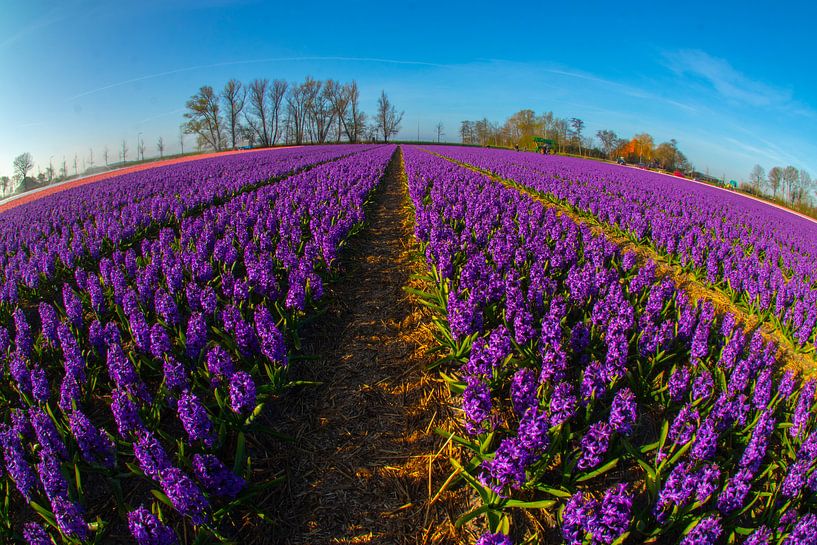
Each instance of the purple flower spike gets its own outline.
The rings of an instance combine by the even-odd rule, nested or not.
[[[696,526],[683,538],[680,545],[715,545],[723,532],[723,529],[721,525],[720,518],[716,516],[711,516],[700,520]]]
[[[256,399],[256,386],[251,376],[247,373],[243,371],[238,371],[230,377],[229,389],[230,403],[231,409],[238,414],[245,415],[252,411],[255,407]]]
[[[214,445],[216,439],[213,425],[204,406],[198,397],[190,391],[183,391],[179,398],[177,408],[177,413],[180,420],[191,441],[202,441],[206,446],[210,447]]]
[[[514,545],[510,538],[506,535],[502,533],[486,533],[481,536],[477,541],[475,545]]]
[[[53,545],[51,538],[41,524],[34,522],[29,522],[24,525],[23,536],[28,545]]]
[[[200,525],[210,521],[210,507],[209,503],[197,485],[179,469],[171,467],[160,471],[160,480],[163,490],[175,508],[183,515],[190,517],[194,524]]]
[[[214,455],[209,455],[195,454],[193,457],[193,469],[195,476],[208,492],[212,493],[222,498],[231,499],[235,498],[245,485],[244,479],[236,475],[230,470]]]
[[[166,526],[154,515],[144,507],[141,506],[135,510],[128,513],[128,526],[131,533],[138,545],[173,545],[177,543],[177,537],[174,531],[170,528]]]
[[[586,434],[581,441],[581,456],[576,466],[582,470],[592,469],[600,464],[608,449],[612,428],[605,422],[598,422],[590,426]]]
[[[635,396],[629,388],[622,388],[616,395],[614,399],[610,414],[609,421],[610,426],[618,433],[626,435],[632,434],[632,429],[637,417],[637,408]]]

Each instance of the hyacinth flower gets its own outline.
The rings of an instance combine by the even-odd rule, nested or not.
[[[715,545],[723,532],[720,518],[716,516],[712,516],[701,519],[681,541],[681,545]]]
[[[271,314],[267,308],[262,306],[256,308],[254,316],[254,322],[255,328],[259,341],[261,353],[269,359],[271,363],[278,365],[287,366],[287,360],[286,347],[283,335],[276,325],[274,320]]]
[[[112,440],[104,430],[95,427],[85,414],[76,408],[69,416],[69,427],[80,449],[81,456],[86,462],[93,463],[98,463],[109,468],[113,468],[115,464],[115,447]]]
[[[37,439],[37,442],[45,453],[63,459],[67,459],[68,453],[62,438],[57,429],[51,417],[38,407],[33,407],[28,410],[29,419]]]
[[[185,338],[187,356],[192,360],[197,360],[201,352],[207,344],[208,336],[208,327],[203,315],[198,312],[194,312],[188,319]]]
[[[159,471],[159,478],[163,491],[178,512],[184,515],[190,517],[194,524],[199,525],[207,523],[210,519],[210,505],[199,487],[186,475],[179,468],[169,467]]]
[[[593,545],[609,545],[613,543],[630,528],[632,516],[632,496],[626,492],[627,485],[623,482],[607,489],[601,501],[586,497],[581,493],[574,494],[567,503],[562,514],[562,535],[566,543],[576,545],[584,543],[587,535],[591,536],[590,541]]]
[[[200,441],[208,447],[212,447],[215,443],[216,437],[213,425],[201,400],[191,391],[187,390],[182,392],[179,397],[177,404],[177,414],[191,442]]]
[[[617,392],[613,402],[608,422],[615,432],[625,435],[631,435],[637,416],[637,407],[635,395],[629,388],[623,388]]]
[[[128,393],[122,390],[116,389],[112,392],[111,410],[120,436],[126,437],[131,434],[145,429],[144,424],[139,414],[139,407],[131,398]]]
[[[26,458],[25,450],[21,439],[22,431],[19,426],[9,427],[3,423],[0,427],[0,446],[2,446],[6,472],[14,482],[17,489],[28,502],[37,488],[37,477]]]
[[[229,379],[235,371],[233,359],[227,351],[218,344],[208,350],[205,360],[208,372],[211,376],[211,381],[214,387],[222,382],[221,381]]]
[[[242,415],[246,415],[254,410],[256,403],[256,386],[250,374],[243,371],[237,371],[229,378],[229,388],[230,408],[237,414]]]
[[[45,529],[41,524],[34,522],[28,522],[24,525],[23,532],[23,537],[26,541],[28,545],[54,545],[51,538]]]
[[[143,506],[142,506],[128,513],[128,528],[138,545],[174,545],[179,542],[174,531],[165,525],[153,514]]]
[[[171,459],[158,439],[151,432],[142,430],[137,433],[136,441],[133,444],[133,451],[139,467],[142,472],[151,479],[158,481],[162,470],[172,467]]]
[[[506,535],[502,533],[485,533],[476,541],[476,545],[513,545],[512,540]]]
[[[805,383],[802,387],[792,419],[792,425],[789,429],[789,434],[794,438],[799,438],[804,431],[807,423],[812,417],[811,411],[814,401],[815,391],[817,391],[817,380],[812,379]]]
[[[476,376],[471,376],[466,378],[466,387],[463,393],[462,406],[466,420],[466,429],[469,434],[475,435],[484,432],[484,425],[490,426],[492,404],[490,388],[486,383]]]
[[[597,422],[590,426],[585,435],[581,438],[580,455],[576,467],[581,470],[588,470],[596,467],[602,462],[604,455],[608,452],[612,431],[612,427],[606,422]]]
[[[220,497],[228,499],[234,499],[240,492],[246,484],[243,478],[236,475],[229,469],[214,455],[210,455],[194,454],[192,462],[194,474],[196,478],[208,492]]]
[[[64,497],[56,496],[51,501],[53,513],[60,531],[68,536],[76,538],[80,540],[85,540],[88,536],[88,526],[83,517],[84,511],[80,505]]]

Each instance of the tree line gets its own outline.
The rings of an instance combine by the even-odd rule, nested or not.
[[[750,172],[747,184],[743,184],[742,188],[747,191],[758,195],[770,197],[777,200],[781,200],[792,205],[812,205],[811,193],[815,186],[815,182],[807,171],[790,165],[785,167],[777,166],[770,168],[768,174],[762,165],[756,164]]]
[[[492,122],[485,118],[475,121],[467,120],[461,122],[460,131],[461,140],[465,144],[486,146],[519,147],[523,149],[535,149],[534,140],[535,136],[553,140],[556,152],[611,159],[621,157],[629,163],[641,163],[671,171],[679,170],[685,172],[691,169],[691,165],[684,154],[678,148],[677,141],[673,139],[656,145],[652,136],[646,132],[637,134],[629,139],[621,138],[614,130],[600,130],[594,134],[585,134],[585,122],[578,118],[561,118],[548,111],[537,116],[532,109],[524,109],[513,114],[502,123]]]
[[[398,112],[383,90],[380,95],[375,115],[369,118],[360,105],[360,91],[356,82],[343,83],[330,79],[323,81],[307,76],[302,83],[281,80],[255,79],[246,84],[234,79],[228,80],[220,92],[208,85],[202,86],[186,103],[185,121],[182,127],[186,134],[196,135],[198,146],[218,151],[243,147],[266,147],[281,144],[295,144],[338,142],[387,141],[399,132],[404,112]]]
[[[0,176],[0,196],[6,196],[9,192],[13,194],[23,192],[43,186],[64,181],[82,175],[94,174],[123,166],[128,162],[130,149],[128,141],[124,139],[113,151],[106,145],[99,156],[95,159],[94,147],[89,148],[87,156],[82,156],[78,153],[74,153],[72,161],[64,156],[61,162],[54,163],[52,155],[47,165],[38,167],[31,153],[27,152],[20,154],[13,159],[13,176]],[[136,161],[145,161],[146,145],[139,132],[136,145]],[[167,145],[164,139],[161,135],[156,142],[157,158],[163,158]],[[182,155],[184,153],[184,141],[185,133],[180,130],[179,141]],[[36,166],[37,174],[33,173]]]

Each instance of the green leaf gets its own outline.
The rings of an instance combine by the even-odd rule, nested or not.
[[[554,500],[522,501],[520,500],[508,500],[505,504],[506,507],[513,507],[529,509],[547,509],[558,503]]]
[[[569,492],[560,488],[554,488],[542,485],[537,484],[536,489],[551,495],[555,497],[562,498],[569,498],[573,495]]]
[[[160,491],[155,489],[151,489],[150,493],[160,501],[168,506],[172,509],[176,509],[175,508],[169,498],[165,494]]]
[[[52,512],[35,501],[30,501],[28,505],[37,512],[47,523],[53,527],[57,527],[56,518]]]
[[[237,437],[235,458],[233,470],[235,474],[240,475],[242,474],[244,467],[244,462],[246,455],[246,440],[244,432],[239,432]]]
[[[597,469],[580,477],[576,481],[577,483],[586,481],[601,475],[606,472],[615,467],[618,463],[620,458],[615,458]]]
[[[484,505],[470,512],[463,515],[456,520],[454,524],[456,528],[460,528],[471,520],[481,515],[486,513],[490,510],[490,506]]]

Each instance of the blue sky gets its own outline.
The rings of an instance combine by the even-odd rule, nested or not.
[[[791,164],[817,175],[817,88],[814,74],[817,45],[813,37],[817,8],[807,3],[771,8],[768,3],[739,2],[671,3],[425,2],[291,2],[146,0],[139,2],[0,0],[0,174],[11,174],[12,157],[29,150],[39,165],[88,156],[90,147],[98,164],[106,144],[114,158],[120,141],[127,138],[132,158],[140,132],[150,156],[160,135],[171,153],[178,150],[178,130],[185,100],[205,83],[220,88],[231,76],[246,81],[259,77],[302,80],[304,76],[359,81],[363,109],[372,113],[382,88],[405,114],[401,138],[413,138],[431,138],[436,122],[443,121],[447,139],[457,139],[460,120],[486,117],[499,122],[522,107],[585,120],[587,132],[610,128],[623,137],[647,130],[658,142],[674,138],[698,169],[729,178],[745,178],[755,162],[767,167]]]

